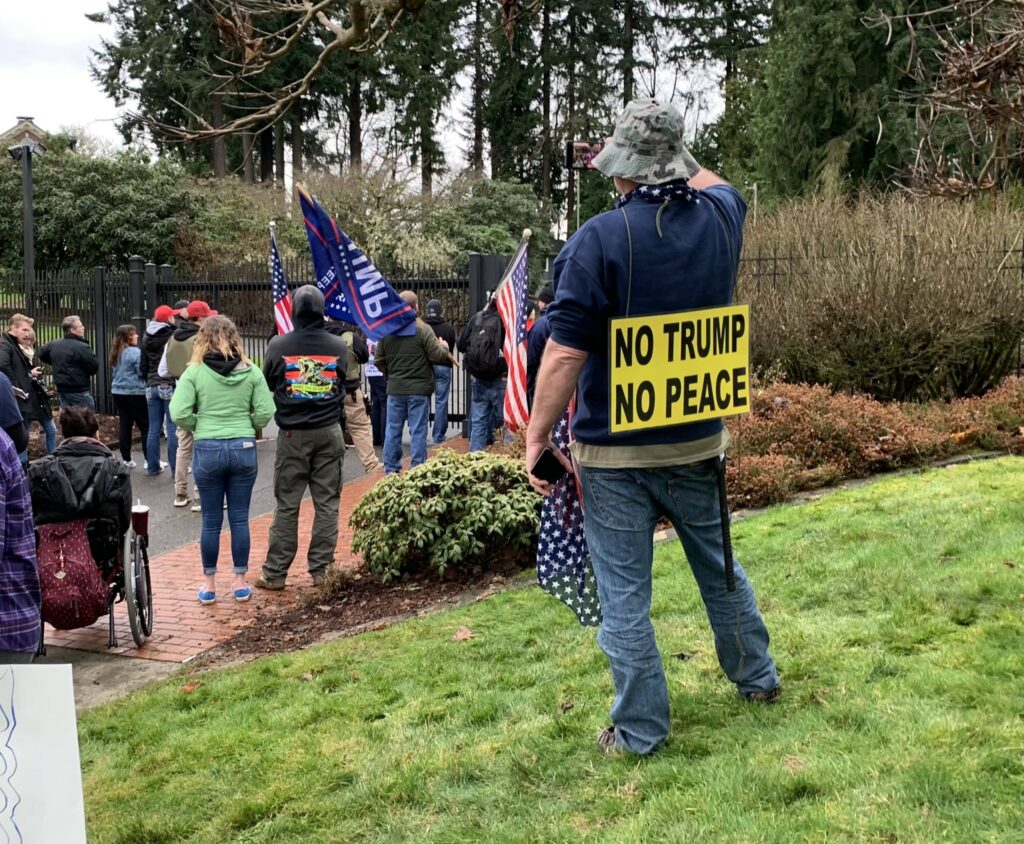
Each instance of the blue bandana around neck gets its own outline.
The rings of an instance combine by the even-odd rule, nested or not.
[[[618,209],[634,200],[640,200],[650,202],[664,203],[675,200],[683,200],[687,202],[700,203],[700,193],[684,181],[680,180],[657,185],[643,185],[639,186],[629,193],[622,196],[615,202],[614,208]]]

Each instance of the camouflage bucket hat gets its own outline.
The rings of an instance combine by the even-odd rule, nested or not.
[[[631,101],[617,120],[613,136],[592,161],[592,166],[608,177],[616,176],[642,184],[659,184],[675,180],[692,178],[700,168],[683,141],[685,127],[683,117],[675,107],[644,99]]]

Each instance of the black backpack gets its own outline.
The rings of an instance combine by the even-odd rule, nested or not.
[[[494,380],[508,373],[506,363],[501,354],[504,337],[503,325],[496,308],[491,307],[484,310],[475,318],[463,360],[463,365],[469,374],[482,380]]]

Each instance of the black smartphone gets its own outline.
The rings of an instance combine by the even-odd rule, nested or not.
[[[555,483],[563,477],[566,473],[565,467],[555,454],[550,448],[545,448],[531,469],[531,474],[544,481],[551,483]]]

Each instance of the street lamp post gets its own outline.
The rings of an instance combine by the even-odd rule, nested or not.
[[[35,278],[34,259],[34,238],[32,160],[33,155],[42,156],[45,149],[38,143],[27,141],[21,145],[10,147],[8,151],[12,158],[22,163],[23,197],[23,267],[26,298],[26,306],[30,307],[31,303],[30,291]]]

